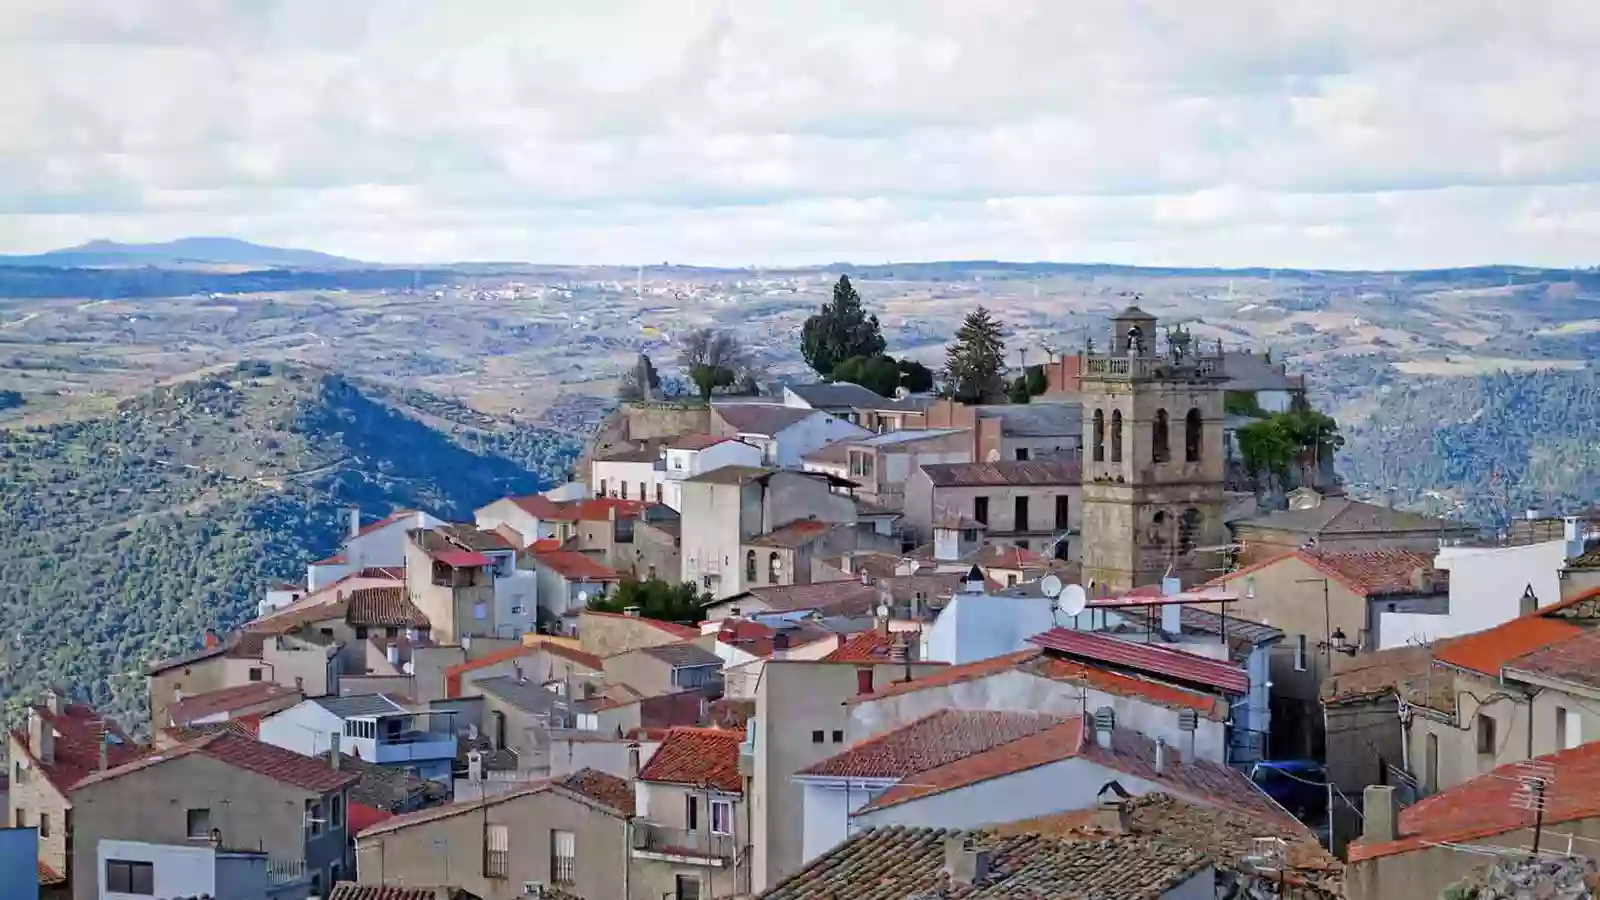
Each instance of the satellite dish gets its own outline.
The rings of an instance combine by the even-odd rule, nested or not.
[[[589,593],[585,590],[580,590],[577,595],[577,598],[580,604],[586,606],[589,599]]]
[[[889,618],[890,612],[890,607],[886,604],[880,604],[876,609],[876,614],[878,618],[883,619]]]
[[[1044,576],[1040,582],[1040,590],[1044,596],[1054,599],[1060,596],[1064,587],[1063,583],[1057,575],[1052,573]]]
[[[1082,585],[1073,584],[1064,586],[1059,596],[1058,602],[1060,610],[1065,614],[1071,616],[1076,616],[1083,612],[1087,605],[1088,597]]]

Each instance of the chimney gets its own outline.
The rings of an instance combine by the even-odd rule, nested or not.
[[[874,630],[881,636],[887,636],[889,633],[889,617],[886,615],[876,615],[874,623]]]
[[[1169,601],[1161,605],[1161,630],[1164,634],[1174,637],[1180,637],[1182,632],[1181,615],[1183,604]]]
[[[779,631],[774,634],[772,639],[773,657],[777,659],[784,659],[788,657],[790,646],[790,634],[786,631]]]
[[[874,669],[868,665],[857,669],[857,679],[858,683],[857,692],[858,695],[867,695],[874,692]]]
[[[1196,759],[1196,743],[1198,723],[1197,713],[1190,708],[1179,713],[1179,728],[1186,736],[1185,758]]]
[[[217,634],[213,629],[207,628],[204,633],[203,640],[204,647],[208,649],[212,649],[218,646],[219,642],[219,638]]]
[[[360,509],[352,506],[349,510],[349,537],[354,538],[359,532],[361,528],[361,516]]]
[[[636,742],[628,744],[627,778],[631,782],[637,779],[641,768],[641,759],[642,751],[640,745]]]
[[[475,749],[468,752],[467,759],[468,781],[475,783],[482,782],[484,777],[484,767],[483,754],[481,750]]]
[[[52,727],[41,712],[36,709],[30,709],[28,718],[29,732],[29,748],[37,759],[42,763],[49,764],[54,762],[54,732]]]
[[[336,732],[330,735],[330,747],[328,757],[330,768],[336,771],[340,770],[342,765],[342,757],[340,739],[340,735]]]
[[[108,761],[108,752],[109,740],[108,729],[103,721],[100,726],[100,732],[98,744],[98,771],[104,771],[109,768]]]
[[[1110,795],[1099,801],[1093,823],[1102,831],[1114,835],[1125,835],[1131,832],[1130,814],[1126,800],[1116,795]]]
[[[904,632],[897,632],[893,637],[890,643],[889,654],[890,662],[897,664],[905,664],[908,660],[908,646]]]
[[[1155,744],[1154,755],[1154,769],[1157,774],[1164,774],[1166,770],[1168,752],[1168,746],[1164,738],[1158,737]]]
[[[393,641],[387,642],[386,653],[386,658],[388,663],[392,666],[398,666],[400,662],[400,654],[399,645]]]
[[[1531,615],[1539,609],[1539,601],[1530,583],[1526,587],[1524,592],[1519,601],[1519,616],[1527,616]]]
[[[641,613],[641,607],[637,606],[626,606],[623,611],[626,616],[636,618],[640,617]]]
[[[1429,595],[1433,593],[1433,580],[1431,568],[1420,566],[1412,570],[1410,581],[1412,592],[1419,595]]]
[[[1393,841],[1397,839],[1397,825],[1398,809],[1395,800],[1393,786],[1373,785],[1365,788],[1364,795],[1363,826],[1362,841],[1368,845]]]
[[[1110,707],[1101,707],[1094,712],[1093,723],[1096,743],[1102,750],[1110,750],[1112,746],[1112,737],[1115,727],[1115,711]]]
[[[966,887],[981,886],[987,884],[992,851],[977,848],[972,836],[968,834],[952,834],[945,839],[945,872],[952,886]]]

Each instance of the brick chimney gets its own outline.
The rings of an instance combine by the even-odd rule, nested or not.
[[[954,834],[945,838],[945,872],[952,886],[969,887],[987,884],[992,855],[990,850],[978,848],[970,834]]]
[[[204,647],[207,649],[212,649],[218,646],[219,642],[219,637],[214,630],[209,628],[205,630],[203,638]]]
[[[1398,810],[1392,786],[1374,785],[1366,788],[1364,792],[1362,841],[1368,845],[1393,841],[1397,838],[1397,826]]]
[[[337,732],[331,735],[330,749],[328,756],[330,768],[336,771],[340,770],[342,766],[342,758],[340,736]]]
[[[1130,816],[1127,801],[1120,796],[1110,795],[1100,800],[1095,810],[1094,823],[1099,829],[1109,834],[1118,835],[1130,834],[1131,829]]]

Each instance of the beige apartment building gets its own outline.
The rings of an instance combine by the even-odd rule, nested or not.
[[[1080,465],[1075,459],[1047,460],[924,465],[911,475],[906,488],[905,523],[915,542],[932,541],[934,524],[953,515],[980,525],[989,543],[1032,550],[1060,559],[1072,559],[1073,538],[1082,528]]]
[[[433,639],[439,643],[459,643],[462,637],[495,637],[497,633],[493,562],[481,552],[460,547],[435,530],[415,530],[409,533],[405,549],[406,589],[410,599],[432,625]]]
[[[630,896],[630,868],[626,863],[633,806],[632,791],[623,779],[585,769],[554,782],[543,782],[487,797],[397,816],[366,829],[356,838],[357,879],[361,884],[400,887],[448,882],[486,900],[513,900],[527,896],[526,885],[537,884],[583,898],[624,898]]]
[[[750,895],[750,825],[746,803],[746,782],[739,763],[745,731],[710,728],[672,728],[639,773],[635,784],[637,811],[630,856],[634,875],[629,900],[658,900],[662,898],[722,898]]]

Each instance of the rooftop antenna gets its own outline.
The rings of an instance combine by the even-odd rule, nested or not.
[[[1553,788],[1555,777],[1554,765],[1547,761],[1535,759],[1519,763],[1516,778],[1520,785],[1511,798],[1512,805],[1517,808],[1532,811],[1535,816],[1532,852],[1536,857],[1539,853],[1545,814],[1550,802],[1549,794]]]

